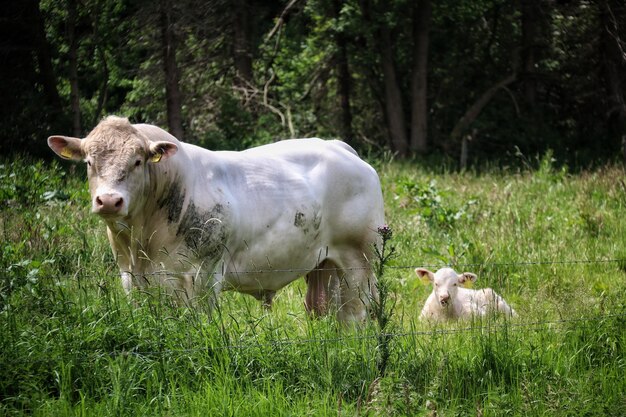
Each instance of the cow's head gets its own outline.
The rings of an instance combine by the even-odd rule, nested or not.
[[[126,217],[136,209],[137,203],[145,195],[148,178],[148,164],[154,164],[165,160],[177,152],[177,144],[165,141],[152,142],[124,118],[109,116],[98,124],[85,139],[62,136],[52,136],[48,138],[48,146],[63,159],[86,162],[92,201],[92,212],[111,219]]]
[[[444,307],[451,305],[456,298],[459,286],[468,287],[478,278],[475,274],[468,272],[457,274],[452,268],[443,268],[434,273],[427,269],[418,267],[415,271],[416,275],[425,282],[433,284],[433,290],[440,305]]]

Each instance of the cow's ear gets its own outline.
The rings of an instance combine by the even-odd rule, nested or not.
[[[461,285],[465,287],[471,287],[476,280],[478,276],[474,274],[469,272],[465,272],[463,273],[458,275],[458,280]]]
[[[81,146],[81,139],[72,137],[60,136],[50,136],[47,140],[49,147],[59,156],[64,159],[79,161],[84,159],[84,155]]]
[[[165,160],[174,155],[178,150],[178,146],[172,142],[162,141],[152,142],[149,148],[149,161],[153,163],[157,163],[163,160]]]
[[[415,271],[416,275],[425,283],[430,283],[434,281],[434,273],[429,270],[425,268],[416,268]]]

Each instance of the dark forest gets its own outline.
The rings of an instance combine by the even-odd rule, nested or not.
[[[621,0],[570,1],[542,0],[413,1],[405,0],[295,0],[272,2],[253,0],[157,0],[10,0],[3,2],[0,30],[0,133],[5,152],[50,155],[44,141],[51,133],[83,137],[106,114],[126,115],[131,121],[157,124],[183,140],[214,149],[240,149],[284,138],[313,136],[343,139],[361,151],[392,154],[399,158],[441,154],[464,166],[484,159],[503,160],[516,155],[535,155],[551,150],[568,163],[626,158],[626,4]]]

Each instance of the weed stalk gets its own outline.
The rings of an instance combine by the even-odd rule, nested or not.
[[[379,227],[377,231],[381,238],[381,246],[374,244],[374,252],[376,256],[375,265],[376,284],[378,295],[378,300],[374,300],[373,305],[373,313],[377,327],[377,332],[378,352],[377,365],[379,376],[384,377],[391,354],[391,349],[392,333],[389,329],[390,320],[393,314],[394,304],[390,302],[390,286],[384,274],[386,264],[395,254],[395,247],[388,244],[393,234],[389,226],[385,225]]]

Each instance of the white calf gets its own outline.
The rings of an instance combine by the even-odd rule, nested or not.
[[[478,279],[475,274],[467,272],[458,275],[452,268],[443,268],[434,273],[424,268],[417,268],[414,273],[425,282],[433,284],[433,291],[429,296],[422,310],[420,318],[444,321],[452,319],[466,318],[475,315],[485,316],[489,311],[495,311],[503,313],[508,316],[517,316],[516,312],[509,306],[503,298],[490,288],[475,290],[463,288]]]

